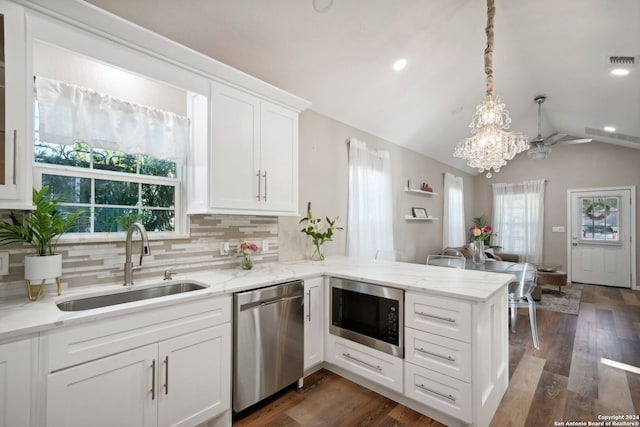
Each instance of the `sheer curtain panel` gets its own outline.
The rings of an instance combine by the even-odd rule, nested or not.
[[[132,103],[85,88],[59,81],[40,77],[35,79],[37,103],[39,114],[39,139],[49,143],[70,145],[79,140],[93,147],[133,154],[147,154],[159,158],[184,163],[189,135],[189,118],[172,113]]]
[[[464,202],[463,181],[463,177],[457,177],[450,173],[445,173],[444,178],[444,197],[443,224],[443,247],[452,247],[463,246],[465,242],[466,231],[464,215]]]
[[[347,255],[352,256],[374,259],[378,250],[394,250],[393,241],[391,172],[389,152],[381,150],[369,150],[365,142],[352,138],[349,142],[349,188],[347,238]]]
[[[495,244],[502,247],[501,251],[519,254],[522,261],[537,264],[542,262],[544,211],[544,200],[545,180],[535,180],[515,184],[497,183],[492,185],[494,202],[493,211],[493,227],[497,234],[494,238]]]

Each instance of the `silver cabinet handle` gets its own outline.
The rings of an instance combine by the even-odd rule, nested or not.
[[[264,198],[263,196],[265,203],[267,200],[267,171],[265,170],[263,175],[264,179]]]
[[[445,394],[429,388],[424,386],[423,384],[415,384],[415,386],[423,390],[442,397],[451,400],[452,402],[456,402],[456,398],[450,394],[448,395]]]
[[[422,312],[417,312],[415,313],[421,316],[432,318],[449,322],[454,323],[456,322],[456,320],[452,318],[449,318],[435,315]]]
[[[165,365],[165,382],[164,386],[165,390],[165,395],[169,395],[168,394],[169,385],[168,387],[169,381],[168,382],[169,374],[169,359],[167,354],[165,357],[164,363]]]
[[[17,151],[17,131],[15,128],[13,131],[13,161],[12,178],[12,182],[14,186],[16,183],[16,165],[17,161],[16,160],[17,154],[16,149]]]
[[[454,358],[451,356],[446,356],[431,352],[422,348],[415,348],[415,350],[420,352],[426,354],[440,358],[453,362],[455,362],[455,358]]]
[[[151,394],[152,400],[155,400],[156,376],[156,362],[155,358],[152,362],[151,366],[152,372],[152,383]]]
[[[308,312],[307,316],[309,323],[311,320],[311,291],[309,290],[307,294],[308,298]]]
[[[256,175],[256,176],[258,179],[258,193],[256,197],[259,202],[261,198],[261,180],[262,176],[261,174],[261,170],[259,169]]]
[[[382,368],[378,365],[377,366],[361,360],[352,356],[348,353],[342,353],[343,356],[349,359],[366,366],[376,370],[380,372],[382,372]]]

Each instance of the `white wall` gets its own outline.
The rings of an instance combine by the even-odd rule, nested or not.
[[[354,137],[366,142],[370,148],[389,150],[391,158],[393,179],[393,223],[395,247],[402,252],[400,261],[425,262],[427,254],[442,250],[442,215],[443,203],[442,196],[444,173],[448,171],[464,178],[466,215],[470,224],[473,211],[473,176],[424,156],[310,110],[300,114],[299,183],[299,213],[305,215],[307,201],[312,201],[312,210],[316,216],[340,216],[344,227],[347,216],[348,188],[348,139]],[[310,255],[310,238],[301,232],[298,223],[300,217],[293,218],[281,217],[279,223],[280,261],[302,259]],[[421,182],[426,182],[440,195],[430,198],[403,192],[409,177]],[[423,207],[433,216],[440,220],[432,222],[406,222],[404,216],[411,213],[411,207]],[[325,244],[325,255],[345,254],[346,230],[336,235],[334,241]]]

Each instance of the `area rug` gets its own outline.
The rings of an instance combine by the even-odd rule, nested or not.
[[[578,315],[581,297],[581,290],[564,287],[562,289],[562,294],[558,294],[558,287],[554,286],[542,285],[541,292],[541,301],[536,301],[536,308],[543,310],[554,311],[569,314]]]

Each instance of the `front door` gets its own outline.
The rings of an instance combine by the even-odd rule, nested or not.
[[[569,190],[570,216],[570,258],[571,266],[570,273],[572,282],[632,288],[632,272],[635,272],[631,237],[635,234],[635,221],[632,221],[635,187],[583,190]]]

